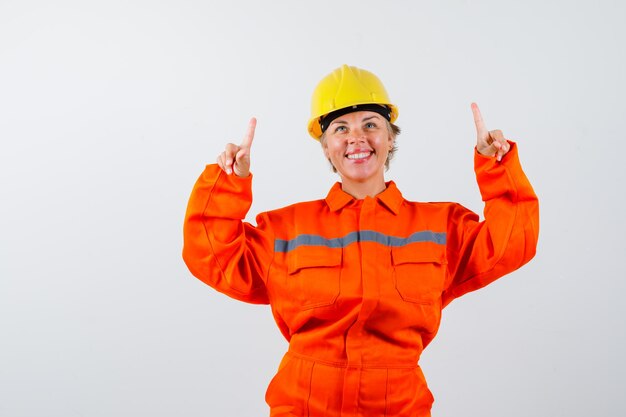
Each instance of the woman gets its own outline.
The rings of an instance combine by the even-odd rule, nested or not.
[[[297,204],[257,215],[257,226],[242,222],[251,204],[250,152],[256,121],[252,119],[242,145],[228,144],[215,165],[208,165],[194,187],[185,218],[183,256],[191,272],[214,288],[234,298],[251,303],[269,303],[278,326],[289,342],[289,349],[267,390],[266,399],[274,416],[429,416],[433,399],[418,364],[420,354],[437,333],[443,307],[461,295],[484,286],[529,261],[535,253],[538,230],[538,205],[536,197],[520,166],[515,143],[506,140],[500,130],[487,131],[476,103],[472,107],[477,134],[475,169],[478,183],[485,205],[485,221],[479,222],[478,215],[455,203],[418,203],[405,200],[395,184],[384,180],[384,170],[395,150],[397,108],[391,103],[381,82],[371,72],[343,65],[321,81],[313,96],[309,133],[322,144],[323,151],[342,181],[333,186],[325,199]]]

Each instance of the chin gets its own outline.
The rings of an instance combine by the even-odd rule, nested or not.
[[[338,171],[342,181],[365,182],[372,180],[378,179],[380,177],[384,177],[384,171],[380,170],[343,170]]]

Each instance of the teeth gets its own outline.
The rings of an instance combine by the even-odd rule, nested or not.
[[[363,153],[351,154],[347,155],[347,158],[350,159],[362,159],[367,158],[370,154],[370,152],[365,152],[367,153]]]

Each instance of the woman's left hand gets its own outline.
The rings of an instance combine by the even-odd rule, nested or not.
[[[505,139],[501,130],[496,130],[488,131],[485,125],[480,111],[476,103],[472,103],[471,106],[477,133],[477,143],[476,147],[478,152],[483,155],[492,157],[496,156],[497,161],[501,161],[502,157],[510,150],[510,143]]]

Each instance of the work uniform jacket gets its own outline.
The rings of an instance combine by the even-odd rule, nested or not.
[[[386,190],[376,196],[358,200],[343,191],[339,182],[333,186],[325,199],[300,203],[258,215],[256,227],[243,221],[252,202],[251,179],[226,174],[216,165],[208,165],[198,180],[191,195],[185,220],[183,257],[190,271],[202,281],[233,298],[250,303],[270,304],[277,324],[289,343],[289,348],[267,390],[266,397],[272,417],[370,416],[415,417],[429,416],[433,399],[418,364],[421,353],[437,333],[443,308],[455,298],[486,285],[530,260],[535,252],[538,233],[538,200],[520,165],[515,144],[511,142],[512,147],[501,161],[475,153],[475,172],[485,207],[485,220],[480,223],[478,215],[456,203],[420,203],[405,200],[393,181],[387,184]]]

